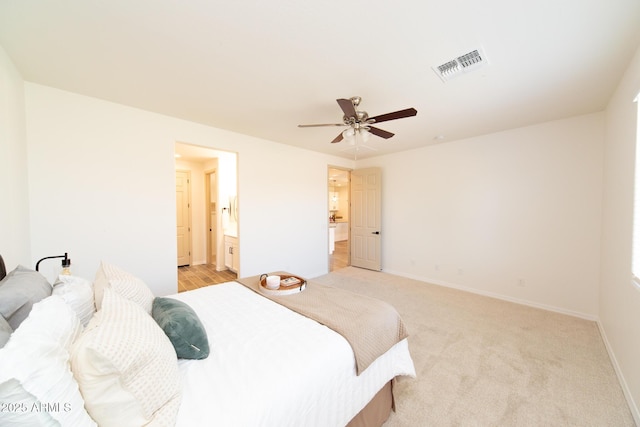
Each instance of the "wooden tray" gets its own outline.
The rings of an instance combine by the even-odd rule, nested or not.
[[[266,286],[266,275],[262,275],[260,279],[260,290],[264,293],[270,295],[282,296],[287,295],[298,293],[303,291],[306,287],[306,280],[298,276],[290,275],[280,275],[281,281],[288,278],[293,277],[299,279],[300,283],[294,285],[286,286],[281,285],[278,289],[268,289]]]

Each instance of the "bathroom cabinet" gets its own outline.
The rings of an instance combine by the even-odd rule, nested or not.
[[[225,235],[224,239],[225,253],[225,266],[236,273],[238,273],[239,267],[239,254],[238,241],[237,237]]]

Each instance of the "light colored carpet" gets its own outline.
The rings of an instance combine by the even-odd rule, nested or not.
[[[402,316],[410,333],[409,345],[418,378],[399,380],[395,389],[397,411],[386,422],[384,427],[444,426],[635,426],[634,422],[597,327],[594,322],[379,272],[347,267],[314,279],[318,282],[373,296],[391,303]]]

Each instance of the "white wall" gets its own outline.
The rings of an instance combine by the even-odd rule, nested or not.
[[[31,83],[26,83],[27,135],[33,257],[67,251],[72,259],[74,274],[92,278],[101,259],[114,263],[144,279],[158,296],[177,292],[177,274],[176,270],[174,144],[179,141],[238,153],[238,191],[239,195],[241,276],[282,269],[311,277],[327,272],[328,225],[326,216],[327,168],[329,164],[352,168],[352,161],[317,153],[135,109]],[[272,164],[288,164],[287,168],[273,170]]]
[[[635,147],[637,136],[637,114],[638,104],[632,102],[640,90],[640,49],[639,49],[610,102],[606,112],[607,127],[605,153],[603,220],[602,266],[600,297],[600,323],[627,396],[632,403],[632,408],[636,421],[640,426],[640,370],[638,366],[640,359],[640,291],[631,285],[631,253],[634,165]]]
[[[434,145],[420,149],[359,161],[357,167],[380,166],[383,174],[382,265],[385,271],[552,309],[594,319],[598,312],[598,290],[601,214],[604,113],[588,115],[457,141]]]
[[[327,165],[353,167],[353,162],[155,114],[38,85],[26,83],[33,258],[69,251],[76,274],[92,277],[101,258],[119,265],[148,281],[159,295],[176,292],[175,247],[174,142],[179,141],[238,153],[241,276],[281,269],[312,277],[327,272]],[[594,114],[357,162],[359,167],[377,163],[383,167],[383,268],[387,271],[594,317],[597,313],[602,164],[603,114]],[[269,168],[269,164],[289,164],[285,169]]]
[[[27,176],[27,158],[25,124],[24,87],[22,77],[4,51],[0,46],[0,197],[0,254],[4,258],[7,269],[12,270],[18,263],[32,268],[30,253],[29,203],[29,194]]]

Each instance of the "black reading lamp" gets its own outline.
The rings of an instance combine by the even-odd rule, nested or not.
[[[39,264],[43,261],[49,259],[63,258],[62,262],[61,263],[63,270],[62,274],[71,274],[69,273],[69,269],[71,262],[71,261],[68,257],[68,256],[67,252],[63,255],[55,256],[51,256],[45,257],[41,259],[36,263],[35,270],[39,272]]]

